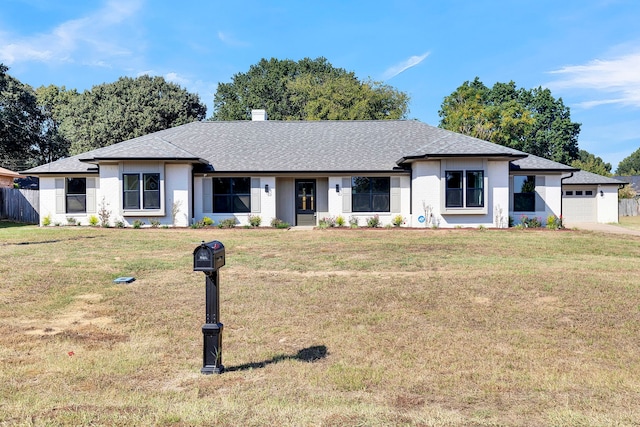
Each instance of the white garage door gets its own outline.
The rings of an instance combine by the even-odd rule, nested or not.
[[[597,187],[571,187],[565,186],[563,192],[563,215],[566,223],[591,222],[597,222],[597,206],[596,201]]]

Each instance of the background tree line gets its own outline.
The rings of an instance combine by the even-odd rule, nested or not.
[[[16,171],[193,121],[206,119],[206,108],[197,95],[161,77],[142,76],[137,78],[122,77],[115,82],[98,85],[81,93],[76,90],[52,85],[34,89],[9,75],[7,66],[0,64],[0,165]],[[358,79],[353,72],[332,66],[324,57],[313,59],[291,60],[263,59],[243,73],[236,73],[228,83],[219,83],[213,100],[214,110],[209,120],[251,120],[251,109],[265,109],[270,120],[366,120],[407,119],[409,98],[407,94],[383,83]],[[540,88],[529,89],[517,88],[514,82],[497,83],[490,89],[477,78],[463,84],[443,100],[440,111],[440,127],[507,146],[602,175],[611,175],[611,166],[600,158],[578,147],[580,124],[571,121],[569,109],[547,89]],[[621,175],[640,173],[640,149],[620,163],[616,172]]]

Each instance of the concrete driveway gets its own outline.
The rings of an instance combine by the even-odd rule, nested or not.
[[[640,230],[635,230],[626,228],[618,225],[612,224],[588,223],[570,223],[565,225],[567,228],[572,229],[586,230],[606,233],[627,235],[640,236]]]

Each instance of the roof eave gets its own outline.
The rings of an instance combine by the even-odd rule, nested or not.
[[[482,158],[495,159],[508,160],[510,161],[522,159],[529,156],[525,154],[503,153],[496,154],[496,153],[487,154],[489,153],[479,153],[477,154],[428,154],[412,156],[407,156],[403,157],[396,162],[396,164],[400,165],[404,163],[409,163],[418,160],[435,160],[451,158],[476,158],[474,157]]]

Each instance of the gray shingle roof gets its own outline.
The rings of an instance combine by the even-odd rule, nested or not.
[[[577,172],[574,172],[572,176],[564,180],[563,183],[565,185],[620,185],[625,184],[628,182],[617,179],[603,176],[585,171],[581,170]]]
[[[534,171],[538,170],[564,172],[571,172],[578,171],[578,169],[556,162],[530,154],[525,158],[514,160],[510,165],[510,171]]]
[[[33,175],[41,173],[85,172],[96,168],[92,163],[105,160],[138,159],[173,160],[209,164],[212,170],[223,172],[303,172],[390,171],[407,162],[420,158],[465,156],[478,157],[495,157],[512,159],[512,170],[534,170],[538,169],[568,172],[577,170],[564,165],[524,153],[520,151],[428,125],[418,121],[391,120],[387,121],[265,121],[195,122],[143,136],[31,169],[25,172]]]

